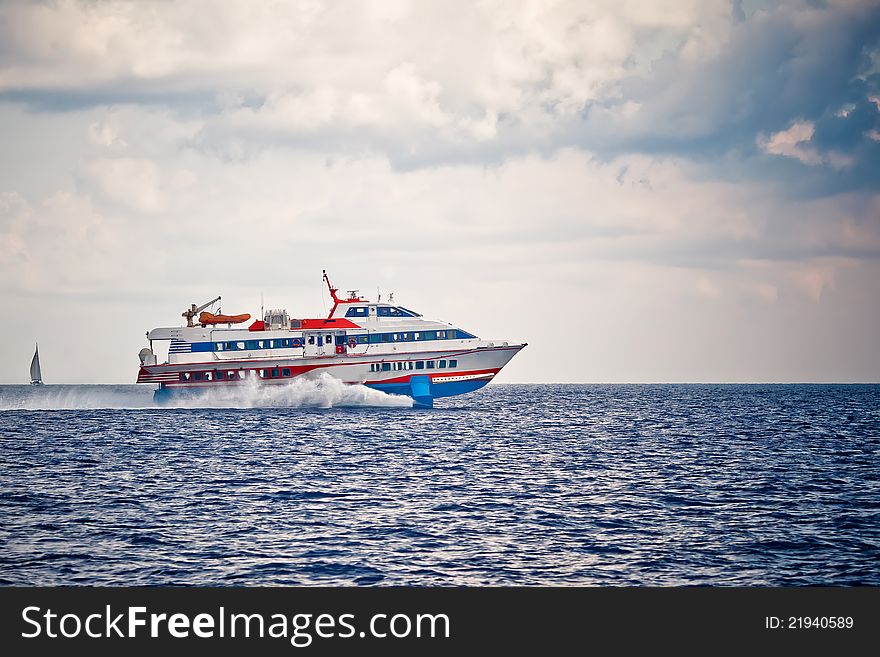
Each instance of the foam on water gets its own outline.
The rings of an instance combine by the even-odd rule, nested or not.
[[[286,407],[314,407],[325,408],[349,406],[412,407],[414,401],[407,396],[392,395],[360,385],[347,384],[328,374],[322,373],[315,376],[300,376],[283,385],[263,385],[253,378],[244,385],[219,387],[191,399],[172,399],[164,405],[176,407],[225,408]]]
[[[6,386],[0,386],[0,411],[17,410],[79,410],[102,409],[173,408],[292,408],[371,407],[411,407],[413,402],[409,397],[388,394],[360,385],[347,384],[323,372],[319,376],[299,377],[284,385],[261,385],[256,381],[249,381],[246,385],[226,386],[189,398],[173,399],[159,406],[153,400],[154,386],[84,385]]]
[[[24,386],[0,386],[0,411],[21,410],[35,411],[46,410],[84,410],[117,408],[121,409],[144,408],[153,406],[153,387],[129,385],[65,385]]]

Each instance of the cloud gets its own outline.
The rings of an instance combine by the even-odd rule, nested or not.
[[[167,199],[162,189],[159,169],[153,162],[140,158],[116,157],[97,159],[87,165],[83,173],[91,188],[108,200],[144,213],[156,213],[166,209]]]
[[[853,159],[834,153],[829,153],[822,155],[813,147],[809,145],[814,135],[815,127],[812,122],[802,121],[793,123],[788,129],[773,134],[768,137],[760,136],[757,141],[759,147],[769,154],[795,158],[803,164],[813,166],[826,164],[838,169],[846,168],[853,165]],[[847,118],[844,113],[843,118]]]
[[[829,143],[822,120],[846,104],[876,97],[880,9],[872,2],[782,3],[744,13],[735,2],[671,2],[663,3],[611,2],[384,4],[306,2],[255,7],[249,2],[229,2],[205,12],[202,3],[180,3],[155,11],[137,3],[92,4],[69,1],[49,5],[12,2],[1,7],[0,96],[47,110],[87,105],[154,104],[203,120],[196,145],[221,157],[248,157],[271,144],[320,150],[383,152],[399,168],[460,161],[500,162],[506,157],[576,145],[608,159],[625,152],[647,152],[688,157],[732,152],[748,158],[760,136],[784,132],[795,120],[817,125],[816,155],[838,167],[849,164],[843,184],[868,185],[876,154],[864,146],[879,125],[862,127],[857,143]],[[754,171],[754,166],[742,158],[740,172]],[[45,34],[45,39],[22,39],[22,34]]]

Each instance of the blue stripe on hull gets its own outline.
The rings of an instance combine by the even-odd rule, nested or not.
[[[432,383],[430,387],[431,396],[436,398],[452,396],[469,393],[477,390],[489,383],[489,379],[481,379],[477,380],[472,380],[441,383]],[[401,395],[412,396],[412,389],[409,383],[382,384],[364,384],[368,387],[388,393]]]

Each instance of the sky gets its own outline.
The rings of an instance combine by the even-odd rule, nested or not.
[[[336,285],[368,295],[393,293],[396,302],[484,337],[529,343],[496,380],[509,382],[878,382],[880,369],[880,3],[855,0],[766,2],[728,1],[433,1],[3,2],[0,8],[0,383],[24,383],[37,339],[46,383],[133,383],[147,329],[180,324],[183,310],[222,294],[222,311],[258,315],[260,306],[286,308],[293,318],[321,316],[330,306],[320,275],[325,268]]]

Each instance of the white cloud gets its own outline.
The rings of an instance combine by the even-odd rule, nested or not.
[[[85,169],[85,177],[98,194],[111,201],[144,213],[156,213],[165,209],[167,204],[159,169],[152,161],[142,158],[116,157],[97,159],[89,163]]]
[[[128,144],[118,136],[118,127],[114,125],[110,120],[105,121],[95,122],[89,125],[88,131],[89,137],[96,145],[107,147],[117,147],[124,148]]]
[[[768,136],[758,136],[757,145],[768,154],[789,157],[796,159],[802,163],[810,166],[827,165],[837,169],[847,168],[853,164],[852,158],[833,152],[820,154],[817,149],[809,145],[816,129],[811,121],[796,121],[787,129]]]

